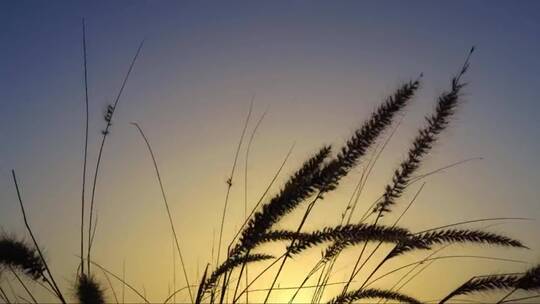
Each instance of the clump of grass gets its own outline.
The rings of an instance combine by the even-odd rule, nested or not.
[[[510,237],[481,230],[452,228],[454,226],[477,221],[457,223],[416,233],[397,224],[413,202],[414,198],[392,225],[380,223],[412,184],[430,174],[414,176],[448,124],[460,104],[461,91],[465,84],[461,80],[469,67],[469,59],[474,47],[456,76],[452,78],[450,89],[437,98],[434,112],[426,118],[425,126],[419,130],[405,158],[394,172],[381,197],[372,204],[360,221],[351,223],[352,214],[357,202],[349,203],[340,224],[308,232],[302,230],[317,202],[324,199],[326,194],[337,189],[343,179],[359,164],[385,131],[391,127],[397,115],[410,103],[420,87],[420,78],[404,83],[383,102],[333,156],[331,146],[324,145],[301,165],[289,178],[278,193],[264,204],[257,205],[233,238],[228,248],[227,257],[220,263],[220,253],[229,196],[238,159],[252,110],[252,103],[237,147],[231,172],[227,182],[227,192],[221,218],[216,263],[212,269],[207,265],[194,298],[188,276],[155,157],[149,142],[140,126],[135,124],[144,139],[153,161],[157,177],[180,258],[187,286],[173,292],[164,302],[167,302],[181,290],[187,290],[191,301],[197,304],[205,302],[222,304],[229,301],[230,282],[236,280],[232,303],[236,303],[255,281],[281,261],[269,287],[261,290],[267,292],[264,302],[268,301],[288,258],[313,248],[326,246],[320,259],[306,277],[293,296],[291,302],[310,277],[322,269],[311,302],[320,302],[333,270],[333,265],[343,250],[363,245],[348,280],[344,282],[342,291],[329,300],[329,304],[346,303],[370,299],[418,304],[421,300],[400,292],[396,284],[389,289],[369,288],[374,282],[402,269],[430,262],[422,270],[430,266],[432,261],[445,259],[472,257],[495,261],[516,261],[502,258],[478,256],[433,256],[451,244],[492,245],[517,248],[528,248],[520,241]],[[90,259],[96,224],[93,220],[96,188],[104,148],[120,98],[142,45],[138,48],[116,98],[106,109],[103,117],[106,124],[103,131],[91,188],[89,204],[86,267],[84,261],[85,185],[86,181],[88,130],[88,97],[85,30],[83,22],[86,122],[81,209],[81,258],[75,288],[77,301],[82,304],[106,304],[104,290],[90,271],[91,264],[102,270],[111,288],[110,275],[134,292],[146,303],[150,303],[146,296],[118,276]],[[22,272],[35,281],[45,281],[61,302],[66,303],[38,246],[28,222],[14,171],[13,176],[25,224],[33,242],[33,247],[13,238],[0,237],[0,266]],[[540,265],[521,273],[475,276],[451,292],[441,300],[441,304],[457,296],[494,291],[509,291],[498,303],[516,300],[504,300],[517,290],[532,291],[540,290]],[[398,267],[376,278],[371,279],[389,260],[414,250],[431,250],[438,245],[445,246],[417,262]],[[352,292],[347,290],[384,242],[394,245]],[[276,225],[287,215],[299,209],[305,201],[309,201],[300,222],[295,229],[275,229]],[[250,280],[245,276],[245,289],[238,292],[247,264],[271,260],[270,264]],[[285,252],[277,257],[261,252],[254,252],[264,243],[286,241]],[[363,188],[376,160],[382,151],[376,148],[376,157],[367,164],[368,172],[358,185]],[[374,250],[364,259],[365,247],[371,242],[379,243]],[[259,125],[259,120],[248,143],[246,155],[246,172],[251,141]],[[0,287],[0,295],[4,301],[9,302],[7,295]],[[244,207],[247,207],[247,185],[244,191]],[[19,280],[33,299],[31,291]],[[347,211],[349,220],[343,223]],[[232,274],[240,268],[238,276]],[[118,300],[113,288],[113,296]]]
[[[319,198],[325,193],[335,189],[338,185],[340,180],[352,169],[384,130],[391,124],[396,114],[406,106],[420,85],[419,80],[406,83],[400,87],[372,114],[370,119],[360,127],[341,149],[337,156],[325,163],[324,162],[331,154],[331,146],[323,146],[316,154],[306,161],[302,167],[292,175],[278,195],[262,206],[262,210],[258,212],[251,218],[243,232],[239,244],[232,254],[250,249],[254,240],[260,237],[285,215],[291,212],[302,202],[316,193]]]

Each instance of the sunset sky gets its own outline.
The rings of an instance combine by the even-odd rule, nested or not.
[[[253,140],[248,163],[248,206],[252,209],[293,144],[293,152],[268,196],[277,193],[287,176],[324,143],[339,147],[387,95],[405,81],[424,75],[421,90],[404,113],[400,126],[380,158],[359,205],[358,218],[383,191],[426,115],[432,111],[437,96],[449,87],[451,77],[457,73],[472,45],[476,46],[461,103],[454,119],[422,166],[422,174],[464,159],[483,157],[428,178],[424,189],[401,223],[414,231],[469,219],[489,217],[529,217],[536,221],[513,221],[487,228],[523,240],[531,250],[477,250],[473,247],[457,246],[447,252],[472,252],[527,261],[532,264],[540,262],[540,104],[540,1],[412,1],[231,1],[1,1],[0,10],[0,228],[8,234],[26,236],[10,171],[16,169],[30,222],[62,287],[72,296],[79,251],[80,206],[84,128],[84,98],[81,18],[86,18],[90,111],[89,173],[94,170],[106,106],[113,101],[139,42],[146,41],[121,99],[104,152],[96,196],[98,223],[93,259],[119,275],[125,262],[127,280],[154,300],[161,301],[173,287],[173,240],[150,157],[141,137],[130,122],[135,121],[141,124],[154,148],[192,283],[197,283],[211,257],[213,239],[217,234],[234,153],[252,97],[254,102],[248,136],[261,114],[268,111]],[[523,270],[527,265],[468,260],[441,262],[405,289],[424,300],[439,298],[475,273]],[[341,187],[318,204],[307,230],[337,223],[363,168],[363,163],[345,179]],[[224,247],[244,220],[245,146],[242,146],[225,221]],[[293,286],[303,279],[297,270],[310,269],[321,251],[316,248],[290,263],[280,285]],[[346,279],[355,254],[346,255],[333,281]],[[418,184],[409,190],[397,209],[401,212],[418,188]],[[282,222],[282,227],[295,227],[301,211]],[[176,264],[176,288],[186,285]],[[277,292],[274,301],[289,299]],[[446,280],[433,282],[444,271]],[[138,300],[126,290],[126,300]]]

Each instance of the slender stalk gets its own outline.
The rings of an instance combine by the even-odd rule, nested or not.
[[[394,128],[391,133],[385,141],[381,149],[379,149],[379,145],[376,146],[374,156],[370,157],[368,163],[363,170],[355,189],[351,195],[349,202],[341,218],[341,223],[342,225],[349,209],[349,214],[346,223],[350,224],[353,215],[358,202],[371,172],[381,154],[395,133],[401,122],[400,120]],[[330,278],[331,273],[339,254],[333,257],[327,268],[323,269],[326,273],[323,282],[327,282]],[[321,290],[316,290],[313,297],[313,301],[315,301],[317,297],[322,296],[326,285],[322,284]],[[306,283],[309,278],[314,274],[314,269],[306,277],[301,286]],[[289,302],[293,301],[300,289],[298,289]],[[318,263],[315,267],[316,267],[320,264]],[[322,259],[318,262],[322,262]]]
[[[265,304],[267,303],[273,288],[275,285],[280,275],[289,256],[290,250],[294,244],[296,240],[296,238],[294,238],[291,242],[290,246],[288,247],[281,264],[273,280],[271,285],[265,298],[264,303]],[[300,233],[310,213],[316,202],[320,197],[318,193],[310,204],[309,204],[299,225],[296,232],[297,234]]]
[[[125,282],[126,278],[125,272],[126,274],[125,267],[125,259],[123,260],[122,269],[122,282]],[[122,304],[125,304],[125,284],[122,284]]]
[[[8,286],[11,292],[15,299],[15,304],[19,304],[18,299],[24,299],[23,297],[18,295],[15,291],[10,281],[7,281]],[[26,300],[27,303],[33,303],[30,301]]]
[[[257,122],[251,134],[247,145],[245,157],[244,172],[244,217],[247,222],[248,216],[247,217],[248,202],[248,169],[250,152],[252,143],[256,133],[260,125],[264,119],[267,113],[265,110]]]
[[[219,233],[217,249],[216,265],[219,265],[220,256],[222,239],[223,233],[224,225],[230,192],[233,182],[234,175],[239,154],[243,141],[246,130],[251,116],[253,104],[254,97],[252,97],[247,115],[237,147],[234,158],[233,165],[231,169],[231,172],[227,181],[227,188],[223,210],[221,218],[220,230]]]
[[[165,205],[171,228],[178,253],[184,276],[187,285],[190,285],[188,276],[181,249],[179,243],[177,234],[174,225],[172,217],[167,199],[161,177],[157,163],[156,158],[153,151],[148,139],[139,124],[132,122],[131,124],[137,128],[145,142],[153,162],[154,167],[161,192],[163,200]],[[192,293],[191,288],[188,288],[189,293],[192,304],[194,302]]]
[[[277,258],[270,264],[260,272],[257,275],[254,279],[250,281],[250,282],[246,288],[239,293],[236,299],[233,299],[233,303],[236,303],[239,299],[246,291],[249,287],[253,284],[265,273],[278,262],[283,258],[285,257],[285,254],[284,254]]]
[[[504,302],[504,301],[518,290],[517,286],[516,288],[515,288],[509,292],[498,301],[497,300],[496,304],[500,304]]]
[[[142,48],[144,44],[144,39],[139,45],[135,55],[132,60],[130,64],[129,68],[123,80],[122,84],[113,104],[109,107],[105,118],[106,120],[106,126],[102,133],[103,134],[97,159],[93,179],[90,204],[89,216],[88,239],[87,261],[88,275],[90,275],[91,258],[91,252],[92,242],[91,238],[92,230],[92,224],[95,195],[100,166],[103,154],[104,146],[110,129],[113,116],[116,111],[119,102],[130,75],[138,57]]]
[[[236,284],[233,296],[233,300],[236,298],[241,279],[245,268],[247,272],[247,257],[249,256],[250,252],[249,250],[246,254],[246,258],[242,264],[239,274],[239,277]],[[246,272],[246,288],[249,283],[247,276],[247,274]],[[248,292],[248,291],[247,287],[246,290],[246,296]],[[246,303],[248,303],[247,301],[246,299]]]
[[[363,249],[359,256],[351,274],[349,281],[353,282],[352,281],[359,273],[371,258],[377,251],[383,243],[379,242],[375,248],[365,260],[359,268],[357,268],[358,264],[367,245],[367,242],[363,245]],[[423,189],[425,185],[425,182],[418,190],[413,198],[405,209],[391,227],[395,227],[401,219],[409,209]],[[387,260],[388,256],[379,263],[364,282],[360,289],[364,287],[369,280]],[[345,285],[343,289],[342,294],[343,296],[346,292],[351,283]],[[375,225],[381,217],[380,215],[376,218]]]
[[[119,301],[115,290],[113,286],[108,273],[103,270],[102,271],[108,283],[109,287],[110,288],[114,298],[116,304],[119,304]]]
[[[317,263],[304,278],[304,279],[289,301],[289,303],[292,303],[296,297],[299,292],[302,288],[307,282],[320,268],[320,267],[324,265],[320,259]],[[324,272],[324,267],[323,270]]]
[[[446,256],[441,256],[425,259],[423,259],[401,266],[381,275],[364,285],[364,289],[376,282],[394,273],[403,269],[434,260],[452,259],[461,258],[468,258],[484,260],[497,261],[508,262],[513,263],[526,264],[526,262],[521,260],[510,259],[494,257],[487,256],[473,255],[450,255]]]
[[[16,270],[15,272],[11,266],[9,268],[11,273],[12,273],[17,280],[23,288],[28,295],[29,295],[33,302],[37,304],[38,303],[37,301],[26,285],[19,276],[16,272]]]
[[[347,220],[347,224],[349,224],[351,220],[357,205],[359,201],[360,195],[362,194],[366,184],[368,180],[371,175],[372,171],[380,157],[382,153],[386,148],[390,141],[392,139],[402,122],[403,118],[399,121],[398,121],[390,134],[383,143],[381,148],[376,152],[375,156],[371,157],[365,170],[363,170],[362,177],[359,183],[360,187],[353,204]],[[377,151],[377,148],[374,150]]]
[[[135,288],[117,275],[110,271],[105,268],[96,262],[90,261],[90,263],[113,277],[119,281],[125,286],[127,287],[139,296],[145,303],[150,304],[151,304],[146,298],[146,297],[142,294]],[[125,303],[124,300],[123,298],[123,303]]]
[[[534,220],[530,218],[512,217],[500,217],[498,218],[486,218],[471,220],[463,221],[451,224],[436,227],[417,232],[417,233],[414,234],[421,234],[432,231],[448,228],[467,224],[483,222],[491,221],[512,220],[517,220],[530,221]]]
[[[323,288],[322,285],[320,288],[316,289],[314,294],[312,300],[319,302],[317,299],[319,298],[322,292]],[[323,270],[319,276],[319,278],[316,285],[319,285],[324,284],[324,274],[325,276],[324,270],[325,270],[323,265]],[[291,301],[290,301],[291,303],[293,302]]]
[[[399,279],[389,290],[398,292],[413,279],[426,269],[428,267],[436,261],[437,260],[432,260],[426,265],[424,267],[414,274],[406,281],[397,288],[396,287],[410,274],[423,264],[424,263],[420,263],[416,265]],[[434,256],[451,245],[452,244],[448,244],[429,254],[425,259],[425,260],[430,258]],[[382,300],[378,302],[378,303],[382,302]],[[383,303],[387,303],[387,299],[386,301]]]
[[[245,157],[244,174],[244,218],[246,222],[248,219],[247,213],[248,207],[248,172],[249,158],[251,146],[256,133],[259,127],[268,112],[266,110],[261,116],[257,122],[252,132],[247,145]],[[240,278],[242,277],[242,273],[245,267],[245,281],[246,287],[249,282],[249,273],[248,266],[245,262],[240,272]],[[246,303],[249,303],[249,290],[246,290]],[[238,289],[238,284],[237,284],[233,298],[233,300],[236,296],[236,293]],[[237,281],[240,282],[240,279]]]
[[[89,107],[88,84],[87,61],[86,34],[85,20],[83,17],[82,22],[83,63],[84,67],[84,79],[85,101],[85,138],[84,143],[82,179],[81,200],[81,217],[80,240],[80,253],[81,259],[80,261],[81,273],[84,274],[84,228],[85,206],[86,173],[87,169],[88,140],[89,138]]]
[[[175,250],[176,248],[173,242],[172,252],[173,262],[173,290],[176,290],[176,250]],[[174,302],[176,302],[176,296],[174,296],[173,301]],[[174,241],[174,235],[173,237],[173,241]]]
[[[249,216],[245,217],[244,223],[242,225],[238,230],[236,234],[231,241],[228,247],[228,252],[230,249],[237,237],[238,237],[249,220],[258,208],[262,202],[264,198],[279,175],[291,154],[295,145],[296,144],[292,144],[278,169],[275,173],[270,182],[263,193],[260,197],[258,201],[253,208]],[[248,297],[247,295],[249,291],[248,288],[251,285],[248,278],[246,278],[246,289],[242,293],[246,292],[246,303],[248,303]],[[235,296],[233,299],[233,304],[239,299]],[[241,266],[244,267],[244,265]]]
[[[258,201],[252,209],[251,213],[246,218],[244,222],[238,230],[232,240],[229,244],[228,248],[230,249],[234,242],[247,224],[249,220],[257,210],[260,205],[279,175],[284,167],[294,148],[295,144],[293,143],[289,149],[280,166],[272,178],[272,179],[261,196],[260,197]]]
[[[0,294],[5,302],[8,304],[11,304],[10,300],[9,299],[9,298],[5,292],[1,287],[0,285]]]
[[[500,303],[508,303],[512,302],[528,300],[533,299],[540,298],[540,294],[536,294],[538,295],[524,297],[511,299],[507,300],[506,300]]]
[[[221,251],[221,247],[223,234],[224,226],[228,204],[230,193],[233,183],[234,175],[240,151],[251,115],[255,96],[253,96],[251,100],[249,108],[240,137],[236,150],[234,157],[233,163],[229,177],[226,182],[227,184],[227,188],[224,203],[221,219],[217,248],[216,265],[219,265]],[[227,277],[226,273],[223,277],[223,284],[225,287]],[[223,300],[223,296],[224,290],[222,290],[221,301]]]
[[[15,172],[16,171],[12,170],[12,176],[13,180],[16,190],[18,199],[26,228],[41,259],[45,267],[45,269],[49,277],[51,286],[62,303],[67,304],[54,278],[44,257],[31,228],[28,222],[21,195],[20,191]]]
[[[165,304],[169,302],[172,299],[180,292],[186,290],[190,288],[197,287],[197,285],[193,285],[187,286],[187,285],[181,288],[176,290],[167,297],[163,302],[163,304]],[[175,303],[174,300],[173,303]]]
[[[425,127],[421,129],[413,142],[412,146],[409,150],[407,159],[403,161],[395,172],[391,183],[387,186],[382,199],[376,206],[374,210],[377,214],[375,221],[376,224],[383,215],[383,214],[391,211],[390,207],[396,203],[396,199],[400,198],[403,192],[411,184],[412,175],[419,167],[422,159],[428,154],[439,135],[446,127],[458,103],[460,90],[465,85],[461,83],[461,78],[466,72],[469,66],[470,57],[475,48],[472,48],[458,74],[452,78],[450,91],[444,93],[438,98],[435,113],[425,119],[427,123]],[[362,257],[366,244],[358,257],[350,277],[350,281],[355,277],[378,249],[381,246],[377,246],[367,258],[358,270],[356,266]],[[345,285],[343,289],[342,295],[345,294],[349,285]],[[385,259],[376,267],[375,272],[386,261]]]
[[[98,220],[98,214],[96,210],[96,214],[92,230],[92,235],[91,233],[90,240],[91,244],[93,244],[97,228]]]

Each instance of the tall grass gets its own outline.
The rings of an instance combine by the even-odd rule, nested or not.
[[[190,278],[173,219],[152,146],[139,124],[134,124],[143,138],[152,159],[182,268],[186,286],[172,291],[163,302],[168,303],[185,289],[192,303],[237,303],[244,295],[247,303],[251,286],[267,273],[271,277],[266,287],[255,291],[265,292],[264,303],[271,301],[272,294],[288,288],[295,291],[289,302],[293,302],[299,290],[312,290],[312,302],[320,302],[323,298],[332,304],[364,301],[422,303],[420,292],[414,295],[402,293],[401,289],[434,262],[440,260],[449,261],[467,258],[501,262],[521,262],[516,260],[489,256],[459,255],[439,255],[444,249],[455,244],[526,249],[526,244],[509,236],[461,226],[485,221],[518,220],[522,218],[497,218],[475,219],[420,231],[414,231],[401,225],[400,220],[422,191],[423,185],[395,221],[389,224],[385,220],[413,184],[455,164],[417,176],[418,170],[449,124],[461,102],[462,89],[466,85],[462,80],[468,70],[472,49],[458,73],[451,80],[449,89],[436,98],[434,112],[426,116],[425,125],[419,129],[403,161],[395,170],[379,199],[369,204],[366,213],[357,221],[352,218],[362,192],[380,154],[392,137],[394,132],[381,145],[380,138],[395,125],[396,117],[412,102],[421,85],[421,78],[404,83],[391,93],[334,155],[332,146],[324,145],[300,165],[271,199],[265,199],[292,150],[292,147],[253,210],[248,214],[248,187],[247,172],[249,152],[254,136],[265,114],[257,122],[247,144],[244,173],[244,222],[229,243],[225,257],[221,260],[226,216],[237,165],[253,107],[252,101],[235,151],[219,225],[219,233],[215,256],[208,263],[202,277]],[[91,259],[91,251],[96,225],[94,214],[96,188],[104,146],[121,96],[142,47],[141,43],[129,67],[115,101],[107,107],[104,117],[107,126],[103,129],[91,190],[91,195],[88,213],[86,258],[84,253],[85,202],[88,132],[88,91],[86,57],[86,32],[83,22],[84,79],[86,115],[81,211],[81,225],[80,264],[74,284],[74,300],[82,304],[102,304],[108,302],[107,292],[96,273],[90,273],[91,265],[101,269],[116,302],[120,302],[111,282],[111,277],[122,284],[121,302],[124,303],[124,287],[130,290],[146,303],[150,303],[145,291],[141,292],[126,281],[125,274],[119,276]],[[59,302],[67,303],[46,261],[28,221],[16,175],[13,170],[13,179],[25,225],[33,244],[10,237],[0,237],[0,267],[10,269],[33,302],[40,302],[18,274],[40,284],[55,295]],[[446,303],[457,298],[483,292],[505,292],[497,303],[505,303],[535,298],[540,290],[540,265],[511,274],[491,274],[474,276],[438,299],[439,304]],[[363,163],[365,169],[338,224],[305,231],[304,227],[311,218],[313,209],[324,200],[327,194],[338,189],[341,183],[354,168]],[[303,259],[303,253],[321,249],[322,255],[313,268],[306,270],[304,279],[299,285],[291,287],[278,286],[280,275],[287,265]],[[330,282],[330,277],[336,273],[334,266],[346,250],[358,253],[356,260],[348,261],[352,268],[347,280],[340,282]],[[420,260],[399,266],[380,274],[382,267],[412,252],[422,253],[427,251],[428,255]],[[410,270],[393,285],[387,288],[371,287],[377,282],[404,269]],[[300,222],[290,228],[277,227],[284,218],[298,210],[302,215]],[[270,255],[262,245],[280,242],[286,244],[280,255]],[[267,263],[263,269],[248,275],[247,266],[256,263]],[[332,285],[341,286],[341,292],[327,296],[326,287]],[[12,300],[0,285],[0,299],[8,304]],[[314,274],[319,275],[315,285],[305,285]],[[526,297],[514,297],[517,291],[532,293]],[[370,261],[375,263],[375,267],[367,272],[365,265]],[[375,244],[374,249],[367,253],[368,244]],[[375,254],[386,249],[382,256]],[[357,279],[361,273],[364,279]]]

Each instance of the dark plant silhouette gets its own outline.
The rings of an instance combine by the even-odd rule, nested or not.
[[[4,267],[11,267],[21,271],[35,280],[44,279],[45,267],[37,251],[24,242],[7,237],[2,237],[0,240],[0,265]]]
[[[83,274],[78,277],[76,288],[76,294],[80,304],[106,304],[105,299],[103,293],[103,291],[95,279],[84,274]]]
[[[328,303],[333,304],[366,300],[391,301],[414,304],[423,303],[418,297],[402,293],[400,289],[413,278],[398,286],[417,266],[426,265],[421,271],[430,266],[432,261],[445,259],[476,258],[494,261],[515,261],[496,257],[463,255],[437,256],[439,252],[452,244],[467,244],[485,246],[497,246],[521,249],[527,247],[520,241],[511,237],[482,230],[454,227],[482,221],[513,219],[507,218],[471,220],[417,232],[401,226],[399,221],[412,204],[422,187],[394,223],[382,223],[412,184],[426,178],[432,174],[416,175],[422,163],[452,119],[456,109],[461,103],[461,92],[465,84],[462,80],[469,67],[469,61],[473,48],[456,76],[452,78],[449,90],[437,97],[433,114],[426,116],[425,126],[420,128],[407,153],[379,198],[369,206],[360,221],[354,223],[352,216],[357,203],[352,198],[342,216],[341,223],[308,231],[303,229],[317,203],[325,199],[326,194],[337,189],[344,178],[372,151],[375,155],[368,163],[357,188],[362,188],[381,151],[376,146],[379,140],[394,123],[398,114],[410,104],[420,87],[420,78],[402,84],[379,106],[334,155],[331,146],[324,145],[307,159],[287,180],[278,192],[267,201],[263,200],[270,186],[249,215],[247,211],[247,186],[244,192],[245,221],[232,239],[224,259],[220,257],[225,220],[236,167],[252,112],[253,100],[242,131],[227,184],[224,206],[221,214],[217,256],[211,259],[201,278],[189,278],[184,260],[155,155],[148,139],[139,124],[133,123],[143,138],[151,156],[184,274],[186,286],[172,292],[163,302],[167,303],[181,291],[186,290],[192,303],[237,303],[243,295],[255,291],[249,288],[275,265],[279,265],[268,287],[257,291],[266,292],[265,304],[273,292],[284,288],[276,287],[280,274],[291,256],[300,259],[303,252],[319,248],[323,252],[315,266],[306,272],[305,278],[300,285],[290,289],[296,289],[291,302],[312,276],[319,272],[317,284],[313,286],[312,302],[320,302],[328,285],[337,284],[342,286],[341,292],[330,297]],[[80,262],[74,286],[76,302],[83,304],[103,304],[107,302],[105,292],[95,273],[91,273],[91,265],[101,269],[118,304],[118,298],[111,282],[112,277],[132,291],[144,302],[150,303],[146,296],[121,277],[92,260],[91,252],[96,225],[94,210],[96,187],[104,148],[120,98],[142,47],[142,42],[130,64],[114,103],[107,106],[103,117],[105,122],[91,186],[87,220],[85,201],[88,140],[88,92],[86,55],[86,31],[83,20],[83,53],[84,59],[86,122],[82,180]],[[38,302],[19,274],[42,285],[62,303],[67,303],[49,268],[28,221],[15,171],[13,178],[26,229],[32,240],[31,245],[10,237],[0,237],[0,270],[9,269],[33,301]],[[442,298],[439,303],[445,303],[456,297],[482,292],[506,291],[499,303],[515,301],[511,297],[515,291],[540,292],[540,266],[535,266],[521,273],[483,275],[473,277]],[[334,265],[344,250],[360,249],[348,280],[329,284]],[[412,251],[429,251],[441,246],[421,260],[400,266],[383,274],[375,276],[386,263]],[[413,268],[393,286],[387,289],[371,287],[375,282],[404,268]],[[276,227],[284,217],[302,208],[303,215],[298,225],[290,229]],[[274,256],[261,251],[262,244],[284,242],[283,254]],[[371,271],[362,272],[364,265],[375,258],[383,243],[391,246]],[[247,275],[247,265],[266,262],[267,266],[260,271]],[[264,114],[253,130],[247,146],[245,173],[247,169],[250,145]],[[0,285],[0,299],[7,303],[11,302],[5,290]],[[366,252],[368,243],[376,244],[370,254]],[[355,281],[361,271],[365,280]],[[272,180],[271,185],[283,167],[284,162]],[[86,219],[88,232],[84,235]],[[190,280],[199,283],[191,286]],[[244,185],[248,185],[246,173]],[[242,289],[240,282],[246,282]]]

